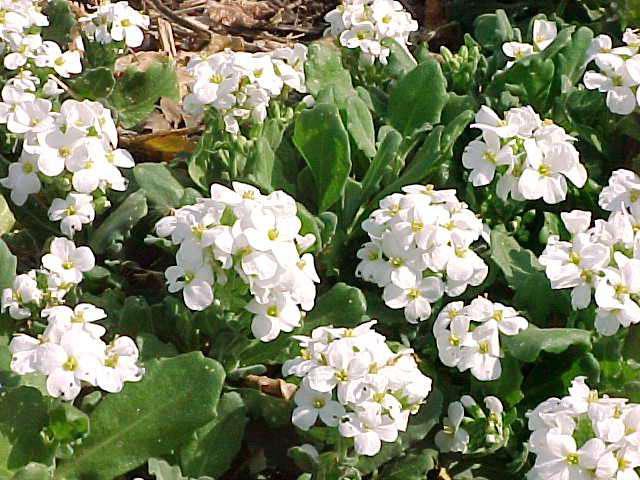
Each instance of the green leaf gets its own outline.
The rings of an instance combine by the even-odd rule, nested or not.
[[[301,334],[308,334],[315,328],[321,326],[332,325],[336,327],[355,327],[360,323],[362,318],[366,313],[367,308],[365,296],[360,289],[348,285],[341,282],[334,285],[330,290],[319,297],[314,308],[307,315],[305,319]]]
[[[203,475],[207,475],[217,478],[223,475],[229,468],[240,450],[247,420],[247,409],[240,395],[234,391],[223,395],[219,402],[217,418],[195,432],[191,440],[182,448],[180,456],[182,469],[185,474],[196,477]]]
[[[134,177],[139,187],[145,194],[147,199],[152,203],[161,208],[164,213],[168,213],[171,209],[179,206],[184,193],[183,187],[173,175],[166,165],[159,163],[142,163],[135,166],[133,170]]]
[[[509,286],[514,289],[518,289],[526,283],[529,276],[543,269],[534,253],[529,250],[522,248],[515,239],[504,231],[499,229],[493,229],[491,233],[491,256],[494,261],[502,271]]]
[[[85,436],[89,430],[89,419],[86,414],[69,403],[60,403],[57,407],[51,410],[49,423],[47,430],[50,436],[60,443],[65,444],[75,441]]]
[[[579,346],[585,349],[590,349],[592,344],[591,333],[585,330],[568,328],[555,328],[541,329],[532,324],[527,329],[514,336],[507,336],[503,337],[503,341],[504,345],[510,354],[516,358],[524,362],[535,362],[543,351],[556,354],[563,352],[572,346]]]
[[[263,188],[270,191],[273,189],[272,184],[274,170],[276,159],[274,152],[271,147],[268,139],[264,137],[260,137],[256,141],[248,157],[245,171],[249,173],[248,178]]]
[[[10,232],[15,224],[15,220],[14,216],[7,203],[4,197],[0,194],[0,237],[5,234]]]
[[[562,317],[570,314],[571,310],[567,292],[555,291],[551,289],[550,283],[534,253],[521,247],[516,240],[500,228],[494,228],[491,234],[491,258],[501,270],[509,287],[515,291],[515,295],[513,299],[515,306],[527,310],[530,321],[544,327],[550,314]],[[539,301],[542,297],[546,301]]]
[[[0,239],[0,291],[5,288],[9,288],[13,285],[13,281],[16,275],[17,262],[17,258],[13,255],[4,241]]]
[[[50,480],[53,475],[53,468],[39,463],[34,463],[32,462],[18,470],[12,478],[11,476],[11,480]]]
[[[379,186],[385,166],[389,165],[395,157],[402,140],[402,136],[394,129],[390,129],[385,136],[362,181],[362,198],[367,199]]]
[[[151,458],[148,462],[148,469],[149,473],[155,476],[156,480],[190,480],[190,478],[183,476],[181,469],[177,466],[173,466],[164,460],[155,458]],[[208,477],[201,477],[197,480],[213,480],[212,478],[207,476]]]
[[[496,74],[486,90],[486,96],[500,98],[501,94],[506,91],[520,98],[522,105],[530,104],[538,112],[542,114],[547,111],[555,72],[555,66],[552,60],[544,57],[540,54],[535,54],[518,61],[507,70]]]
[[[173,63],[168,60],[154,62],[144,71],[132,66],[127,69],[122,76],[118,78],[109,100],[110,104],[117,112],[120,123],[126,128],[134,127],[146,119],[154,109],[156,102],[162,97],[177,99],[179,94],[177,76]]]
[[[438,455],[438,451],[433,449],[426,449],[416,453],[410,453],[404,456],[400,457],[385,465],[382,470],[379,478],[382,480],[423,480],[427,477],[427,473],[435,468]]]
[[[236,388],[232,390],[238,393],[242,398],[252,419],[263,419],[270,428],[291,427],[291,419],[292,403],[280,398],[264,394],[258,390],[251,388]]]
[[[341,198],[347,178],[351,170],[350,148],[348,135],[342,123],[337,106],[329,104],[318,104],[312,109],[303,111],[296,121],[293,139],[296,146],[304,158],[311,171],[316,184],[318,208],[320,212],[327,210]]]
[[[75,16],[72,11],[69,2],[65,0],[54,0],[47,3],[44,13],[48,18],[50,24],[42,30],[42,39],[54,41],[63,48],[72,41],[72,31],[77,23]]]
[[[588,53],[590,47],[593,39],[593,33],[588,27],[580,27],[572,36],[570,43],[563,48],[554,58],[554,62],[556,66],[556,76],[554,80],[554,91],[558,93],[563,93],[569,91],[571,87],[581,80],[587,65]]]
[[[495,50],[500,49],[505,42],[515,40],[514,31],[504,10],[497,10],[495,14],[485,14],[481,15],[475,20],[474,27],[474,38],[485,48],[489,50]]]
[[[382,42],[383,46],[389,48],[390,52],[387,65],[383,68],[393,77],[401,77],[407,74],[417,66],[416,60],[406,48],[402,46],[395,40],[391,38],[385,38]]]
[[[143,191],[139,190],[132,194],[114,211],[105,219],[98,229],[94,231],[90,238],[90,246],[95,253],[102,254],[113,244],[121,242],[134,226],[143,218],[147,215],[148,209],[146,197]]]
[[[89,100],[96,100],[106,98],[110,95],[115,85],[115,79],[110,68],[104,67],[99,67],[87,70],[80,75],[68,81],[70,87],[76,95]]]
[[[372,158],[376,154],[375,139],[375,132],[372,115],[365,102],[358,96],[350,96],[346,101],[346,125],[349,132],[359,149],[368,157]]]
[[[10,478],[10,473],[32,462],[48,464],[52,461],[55,445],[45,443],[42,432],[49,420],[47,403],[39,391],[33,387],[22,386],[7,391],[3,391],[0,395],[0,478]]]
[[[446,81],[439,64],[435,59],[429,59],[421,63],[404,77],[400,79],[391,94],[389,106],[389,121],[397,130],[407,136],[411,135],[415,130],[427,124],[434,125],[440,123],[441,113],[448,99]]]
[[[173,344],[161,342],[155,335],[147,333],[142,333],[136,337],[136,342],[139,348],[141,361],[145,362],[149,360],[175,356],[179,353]]]
[[[149,458],[168,454],[184,443],[195,429],[199,428],[214,417],[224,378],[224,371],[217,361],[203,357],[200,352],[193,352],[176,357],[149,362],[145,376],[139,383],[127,383],[122,392],[106,397],[90,415],[91,433],[76,449],[73,459],[60,464],[55,473],[56,480],[69,480],[89,478],[97,480],[110,480],[139,466]]]
[[[307,60],[305,64],[306,83],[310,93],[315,97],[319,94],[321,90],[328,88],[332,88],[337,99],[340,103],[353,94],[353,87],[350,74],[343,66],[340,51],[334,43],[330,43],[325,40],[312,43],[309,47]]]

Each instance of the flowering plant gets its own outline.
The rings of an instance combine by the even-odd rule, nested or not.
[[[17,480],[208,480],[471,479],[628,480],[639,479],[640,192],[638,106],[640,44],[634,2],[505,0],[497,12],[486,2],[453,0],[425,3],[384,0],[344,0],[317,13],[319,23],[294,36],[281,21],[324,2],[207,2],[183,2],[111,2],[0,0],[0,479]],[[209,36],[224,24],[233,35]],[[256,35],[247,25],[264,25],[264,35]]]

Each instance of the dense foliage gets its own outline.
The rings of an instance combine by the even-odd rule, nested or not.
[[[47,480],[155,478],[161,480],[262,478],[267,479],[637,479],[640,466],[640,198],[639,156],[640,54],[640,5],[633,1],[442,2],[465,36],[435,51],[419,39],[419,24],[400,3],[389,0],[348,0],[327,14],[325,38],[261,53],[225,51],[193,55],[184,67],[190,78],[180,83],[174,59],[158,54],[141,61],[124,56],[143,45],[150,18],[123,1],[83,9],[66,1],[6,0],[0,8],[1,79],[0,144],[0,479]],[[167,159],[141,158],[121,145],[123,132],[133,139],[164,97],[179,102],[191,125],[203,126],[196,148]]]

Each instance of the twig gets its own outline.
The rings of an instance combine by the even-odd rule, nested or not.
[[[182,17],[178,15],[159,0],[150,0],[151,4],[161,13],[176,23],[196,33],[201,37],[208,39],[211,37],[211,31],[203,25],[190,20],[186,17]]]

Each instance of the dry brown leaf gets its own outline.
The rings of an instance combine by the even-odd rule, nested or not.
[[[208,1],[208,9],[209,17],[213,25],[222,25],[235,28],[254,28],[262,24],[273,16],[277,10],[267,2],[263,1],[258,1],[244,0],[229,2],[220,2],[213,0]]]
[[[255,388],[258,388],[261,392],[278,398],[282,398],[288,401],[293,397],[297,389],[296,385],[288,383],[282,379],[274,379],[264,376],[252,375],[248,375],[245,379],[246,384]]]
[[[451,480],[451,478],[445,468],[440,468],[440,469],[438,473],[438,480]]]
[[[142,157],[155,161],[161,160],[167,162],[171,161],[177,155],[181,153],[189,153],[193,152],[197,145],[196,141],[189,136],[200,130],[196,128],[182,128],[184,129],[171,130],[141,135],[137,134],[121,136],[121,142],[123,146],[136,155]]]
[[[150,66],[159,61],[165,61],[169,58],[167,54],[163,52],[149,51],[144,51],[133,54],[126,55],[117,59],[115,65],[115,73],[116,75],[125,71],[130,66],[135,65],[138,70],[146,71]]]

